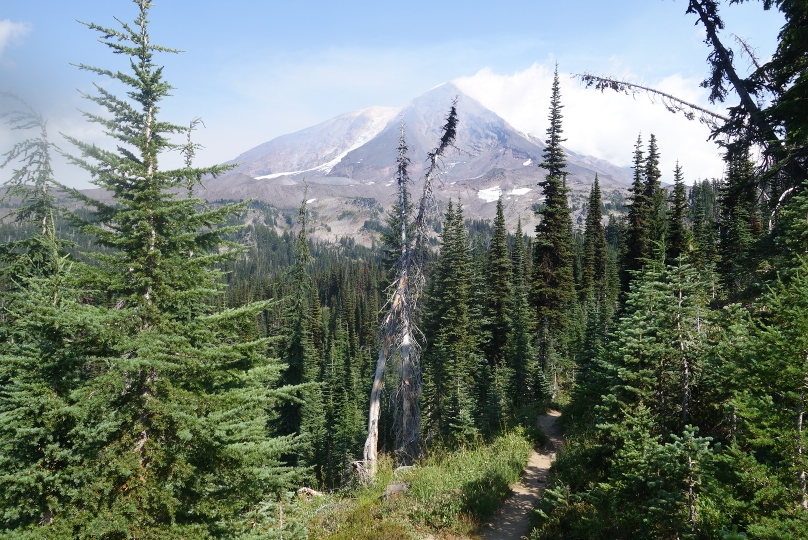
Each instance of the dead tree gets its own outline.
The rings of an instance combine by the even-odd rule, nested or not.
[[[409,161],[403,126],[398,149],[396,178],[399,190],[398,216],[400,231],[400,245],[395,278],[389,289],[387,311],[381,327],[382,341],[371,391],[368,421],[368,432],[363,455],[364,467],[371,476],[375,473],[377,460],[379,423],[384,376],[388,359],[395,358],[400,360],[401,374],[394,396],[396,412],[395,423],[397,434],[397,453],[401,462],[408,466],[420,455],[420,432],[421,416],[420,407],[421,385],[420,350],[416,337],[418,333],[415,321],[425,280],[424,272],[428,219],[434,206],[433,181],[440,171],[441,158],[454,141],[458,122],[455,97],[446,120],[438,146],[428,154],[423,188],[414,225],[414,239],[409,239],[410,218],[408,212],[407,190]]]

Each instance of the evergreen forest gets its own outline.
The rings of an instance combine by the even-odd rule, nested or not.
[[[172,90],[160,58],[180,51],[151,42],[148,19],[160,16],[150,0],[134,0],[136,19],[111,26],[82,22],[108,51],[126,59],[128,70],[77,64],[98,81],[83,115],[110,139],[104,148],[64,134],[58,140],[26,96],[2,95],[2,121],[25,137],[4,152],[0,236],[0,539],[477,538],[520,474],[531,448],[548,440],[535,426],[536,416],[558,408],[564,437],[542,496],[531,514],[530,539],[808,539],[808,3],[797,0],[764,0],[757,9],[777,9],[786,17],[775,54],[743,78],[721,37],[721,9],[741,1],[689,0],[686,10],[707,36],[709,73],[703,84],[722,117],[669,95],[660,99],[671,112],[708,124],[724,158],[724,177],[705,180],[698,171],[659,170],[663,148],[652,133],[624,142],[634,176],[623,206],[607,208],[597,176],[593,177],[583,225],[572,222],[564,145],[564,89],[556,68],[550,99],[536,230],[508,230],[502,197],[487,220],[467,219],[462,199],[438,205],[433,194],[463,118],[449,102],[422,178],[411,178],[407,126],[402,124],[394,173],[397,190],[373,248],[346,237],[330,243],[310,239],[306,192],[286,228],[276,207],[260,201],[206,201],[199,197],[202,181],[225,174],[232,165],[198,166],[194,132],[200,120],[174,124],[160,113]],[[57,153],[111,196],[102,200],[62,184],[51,166]],[[585,73],[578,82],[595,90],[655,94],[655,90]],[[167,152],[180,152],[184,164],[173,170],[162,165]]]

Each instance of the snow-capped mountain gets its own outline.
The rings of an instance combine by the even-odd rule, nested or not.
[[[459,123],[455,147],[445,156],[442,174],[436,185],[436,197],[439,202],[461,198],[468,218],[493,218],[495,200],[501,195],[506,202],[507,222],[512,226],[520,216],[527,231],[536,220],[534,207],[542,201],[537,183],[544,178],[544,170],[539,168],[544,144],[538,137],[521,132],[450,83],[445,83],[418,97],[402,109],[374,107],[342,115],[312,127],[271,140],[240,155],[232,162],[240,164],[228,175],[207,181],[204,195],[208,200],[258,198],[286,212],[297,207],[302,197],[304,181],[309,187],[307,198],[319,221],[315,226],[323,237],[358,234],[368,241],[367,221],[378,220],[394,197],[393,179],[397,145],[402,122],[405,127],[411,162],[412,193],[417,198],[427,153],[435,146],[453,99],[457,99]],[[630,170],[567,149],[568,179],[573,206],[579,215],[596,172],[607,199],[612,192],[619,196],[630,184]]]

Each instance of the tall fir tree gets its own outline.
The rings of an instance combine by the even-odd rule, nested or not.
[[[298,211],[298,232],[295,243],[295,260],[288,273],[288,292],[286,298],[283,319],[285,326],[282,331],[280,346],[280,358],[285,366],[280,382],[284,386],[300,388],[298,399],[285,401],[278,409],[276,431],[280,435],[300,435],[301,441],[294,454],[286,457],[290,463],[312,466],[317,463],[318,445],[323,439],[323,410],[318,351],[315,347],[312,334],[311,307],[312,285],[309,270],[312,261],[307,232],[307,214],[306,197],[305,193]]]
[[[425,302],[424,331],[427,346],[424,352],[424,411],[427,436],[439,436],[449,441],[462,441],[480,432],[482,415],[488,400],[479,399],[479,376],[488,374],[487,370],[481,371],[484,363],[480,349],[479,338],[471,315],[473,270],[468,235],[463,220],[462,206],[458,203],[457,207],[450,203],[447,208],[441,236],[440,253],[433,269]]]
[[[539,213],[541,221],[536,227],[536,237],[533,249],[533,302],[536,308],[538,322],[548,328],[546,336],[562,340],[568,324],[568,310],[575,298],[575,287],[573,269],[575,250],[566,181],[567,174],[565,156],[561,144],[566,140],[562,138],[563,130],[558,72],[556,67],[553,83],[546,143],[543,155],[544,160],[538,166],[546,170],[546,177],[540,184],[544,199],[544,206]]]
[[[398,196],[392,206],[388,215],[386,229],[382,232],[381,239],[384,246],[385,261],[393,274],[397,265],[403,252],[409,252],[414,235],[415,222],[411,219],[413,207],[408,186],[411,182],[408,171],[411,161],[408,155],[408,145],[406,139],[405,125],[402,123],[400,127],[399,142],[397,149],[396,174],[396,182],[398,186]],[[404,228],[402,231],[402,215],[405,219]],[[402,245],[402,237],[405,243]]]
[[[694,255],[697,265],[704,268],[712,268],[718,261],[719,256],[718,245],[718,194],[717,183],[706,180],[694,182],[689,194],[690,211],[693,239],[695,251]]]
[[[611,341],[608,357],[614,379],[610,396],[605,401],[613,412],[637,405],[647,406],[656,423],[669,432],[680,432],[687,424],[692,423],[693,411],[692,396],[696,385],[695,377],[703,360],[702,343],[706,341],[706,332],[708,328],[708,289],[697,269],[679,259],[674,265],[665,265],[651,260],[635,281],[627,299],[625,311]]]
[[[205,174],[219,174],[226,167],[160,169],[160,154],[178,147],[168,139],[188,129],[159,120],[159,104],[172,90],[154,61],[154,53],[174,52],[150,42],[148,14],[152,3],[137,0],[138,15],[133,24],[122,23],[120,29],[87,24],[113,52],[129,58],[130,73],[82,65],[78,66],[129,88],[124,99],[97,85],[97,95],[85,96],[109,116],[86,113],[88,120],[101,125],[117,144],[116,152],[70,138],[82,155],[70,159],[90,172],[96,184],[109,192],[113,202],[108,204],[74,193],[96,213],[83,227],[108,252],[97,256],[82,277],[83,302],[97,304],[95,340],[69,345],[70,355],[80,359],[86,381],[69,393],[73,471],[82,471],[68,483],[55,485],[47,499],[55,502],[44,515],[16,519],[14,525],[37,537],[130,537],[193,538],[230,537],[278,529],[276,504],[299,477],[299,472],[283,465],[280,457],[293,451],[294,441],[266,431],[275,405],[288,393],[277,389],[281,365],[265,356],[268,341],[257,336],[256,318],[270,303],[263,302],[232,310],[216,311],[208,300],[218,292],[221,273],[210,269],[235,255],[222,238],[235,229],[219,226],[240,207],[207,208],[198,200],[180,196]],[[53,361],[66,351],[43,351]]]
[[[493,236],[488,254],[486,287],[485,312],[486,329],[488,336],[488,341],[485,348],[486,357],[493,368],[500,365],[504,360],[508,331],[510,324],[510,305],[512,293],[512,266],[508,251],[507,236],[502,198],[497,201]]]
[[[742,333],[747,340],[746,347],[732,346],[727,371],[735,379],[733,409],[737,417],[737,434],[734,442],[736,462],[730,479],[731,495],[743,510],[748,532],[756,538],[797,538],[808,529],[808,374],[808,263],[801,256],[787,282],[778,281],[760,301],[760,307],[752,321],[748,320]]]
[[[52,190],[57,186],[51,165],[52,144],[48,140],[46,124],[41,115],[22,102],[26,108],[2,115],[13,130],[37,130],[35,135],[16,144],[5,154],[0,169],[13,163],[17,166],[4,184],[4,199],[19,197],[20,207],[6,216],[28,236],[0,244],[0,419],[0,485],[2,489],[0,528],[11,534],[49,524],[74,501],[67,486],[80,484],[84,471],[73,464],[81,462],[81,452],[75,443],[74,429],[76,424],[72,394],[86,382],[84,351],[103,352],[104,323],[110,322],[106,312],[80,302],[81,291],[77,290],[71,260],[59,252],[67,244],[57,238],[55,222],[56,206]]]
[[[682,170],[677,160],[674,172],[674,187],[670,199],[670,210],[668,214],[667,239],[666,242],[666,259],[669,263],[673,263],[677,258],[688,253],[690,249],[690,232],[687,226],[686,219],[688,211],[688,205],[686,189]]]
[[[582,296],[586,298],[590,293],[595,292],[602,295],[606,290],[606,284],[608,260],[606,236],[602,222],[602,207],[601,192],[597,173],[588,200],[588,210],[585,224],[584,241],[584,255],[581,285]]]
[[[718,239],[719,243],[718,254],[720,258],[719,268],[723,285],[731,297],[739,297],[752,283],[755,271],[754,264],[756,243],[762,235],[762,222],[757,200],[756,174],[748,150],[734,154],[727,165],[726,179],[719,189],[718,199],[719,213]],[[788,235],[792,238],[799,235]]]
[[[36,134],[16,144],[4,154],[0,169],[17,164],[9,179],[3,184],[4,192],[0,200],[9,201],[13,198],[19,198],[19,206],[2,218],[23,227],[30,227],[33,233],[23,239],[3,243],[0,247],[0,280],[0,290],[8,294],[16,289],[15,282],[27,276],[41,276],[52,271],[59,251],[67,248],[67,243],[56,236],[55,218],[59,211],[53,191],[61,187],[55,180],[52,167],[51,153],[57,149],[49,139],[46,120],[25,102],[13,95],[0,93],[0,97],[7,96],[23,107],[0,115],[11,130],[20,131],[36,130]]]
[[[657,253],[662,254],[666,238],[666,198],[665,193],[661,186],[661,172],[659,166],[660,155],[655,134],[650,134],[645,160],[644,181],[644,195],[648,210],[647,225],[650,247],[650,254],[653,255]]]
[[[634,273],[642,268],[644,260],[650,256],[651,250],[649,227],[649,202],[645,194],[644,171],[646,167],[641,134],[635,145],[633,157],[633,179],[630,194],[630,201],[626,218],[625,237],[621,247],[621,283],[623,291],[628,291],[630,282]]]
[[[351,352],[349,325],[345,317],[348,313],[343,309],[341,313],[335,310],[331,323],[330,347],[327,353],[326,368],[326,375],[323,382],[327,389],[326,411],[327,441],[327,458],[323,466],[325,483],[332,488],[344,483],[346,470],[350,462],[355,461],[361,450],[361,444],[364,436],[363,425],[364,418],[360,411],[357,384],[356,358]]]
[[[521,225],[521,217],[518,221],[512,256],[512,283],[510,305],[511,317],[510,315],[506,352],[508,363],[513,375],[513,402],[515,406],[521,406],[550,396],[543,371],[539,370],[535,360],[535,350],[533,346],[532,331],[535,325],[530,308],[529,297],[528,267],[529,255]]]

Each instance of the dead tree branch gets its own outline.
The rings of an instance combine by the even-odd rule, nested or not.
[[[645,92],[652,100],[657,98],[670,113],[681,113],[689,120],[697,119],[701,123],[706,125],[712,130],[716,130],[729,120],[729,118],[656,89],[637,84],[608,77],[603,77],[587,73],[572,75],[581,81],[586,88],[593,88],[600,91],[611,90],[633,96]]]

